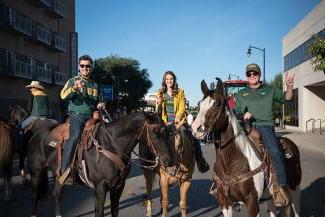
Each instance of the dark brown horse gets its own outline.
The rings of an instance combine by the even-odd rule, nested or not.
[[[0,121],[0,171],[3,175],[5,188],[5,201],[7,201],[11,200],[12,194],[12,183],[11,179],[12,171],[13,158],[15,150],[15,142],[13,132],[11,126],[2,121]]]
[[[215,143],[216,157],[216,161],[214,167],[214,172],[212,192],[217,199],[225,217],[229,217],[233,216],[232,211],[233,204],[239,202],[245,204],[249,217],[254,217],[259,216],[259,200],[265,192],[273,195],[273,184],[274,180],[271,175],[272,167],[266,152],[261,152],[265,155],[260,156],[251,140],[238,123],[237,119],[233,112],[228,106],[223,89],[222,81],[218,79],[217,90],[209,90],[205,82],[201,81],[201,89],[204,96],[199,105],[199,112],[192,126],[193,135],[199,139],[204,138],[209,131],[213,131],[218,137],[218,141]],[[299,152],[297,146],[289,139],[283,137],[284,148],[288,149],[292,151],[292,157],[286,160],[287,180],[290,187],[289,191],[295,215],[299,217],[299,199],[300,191],[299,186],[301,179],[301,170]],[[271,216],[275,216],[275,207],[272,199],[268,203]],[[290,205],[284,208],[286,216],[290,217]]]

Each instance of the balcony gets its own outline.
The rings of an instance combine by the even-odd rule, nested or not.
[[[51,0],[27,0],[30,2],[39,7],[43,7],[50,8],[51,6]]]
[[[14,75],[18,77],[29,78],[27,79],[32,79],[32,58],[30,57],[25,56],[17,54],[14,54]]]
[[[65,7],[61,0],[52,0],[51,7],[51,11],[50,11],[53,16],[57,18],[65,18]]]
[[[67,75],[64,73],[56,71],[55,74],[54,79],[54,83],[60,85],[64,85],[67,79]]]
[[[66,40],[62,37],[58,35],[54,35],[54,38],[52,42],[53,43],[52,46],[55,50],[62,52],[66,52]]]
[[[43,82],[50,83],[52,82],[52,77],[51,66],[50,64],[38,61],[37,66],[37,78],[38,80]]]
[[[51,46],[51,41],[52,43],[51,36],[51,31],[45,27],[39,24],[36,24],[35,39],[40,42],[45,43],[47,45]]]
[[[9,7],[5,7],[4,10],[4,16],[5,26],[9,27],[10,29],[14,31],[28,36],[32,36],[32,19],[23,14]]]

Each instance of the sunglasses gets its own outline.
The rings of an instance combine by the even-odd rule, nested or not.
[[[256,72],[250,72],[246,73],[246,76],[248,77],[257,76],[261,74],[257,72]]]
[[[88,65],[80,64],[80,68],[87,68],[87,69],[91,67],[91,65]]]

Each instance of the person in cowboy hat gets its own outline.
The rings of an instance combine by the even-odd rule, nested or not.
[[[294,75],[286,75],[285,82],[287,89],[286,94],[271,86],[265,84],[260,81],[261,73],[260,67],[256,63],[247,64],[246,71],[246,75],[248,83],[247,87],[243,89],[236,95],[235,108],[238,117],[246,121],[250,121],[253,127],[257,129],[262,136],[262,141],[269,153],[278,179],[279,185],[274,186],[273,198],[276,206],[282,206],[286,204],[289,199],[284,187],[287,183],[286,178],[286,174],[284,158],[284,154],[279,142],[275,134],[274,125],[273,102],[282,103],[282,104],[292,99],[293,91],[293,83]]]
[[[47,118],[49,115],[49,101],[48,96],[45,92],[45,88],[41,85],[39,81],[31,81],[31,83],[25,87],[29,89],[30,89],[32,97],[32,106],[30,116],[25,119],[21,124],[21,128],[24,129],[28,126],[36,119]]]

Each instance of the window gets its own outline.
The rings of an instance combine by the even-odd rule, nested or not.
[[[298,108],[298,90],[297,88],[293,90],[293,97],[292,101],[289,102],[284,105],[284,120],[286,125],[292,126],[299,127],[299,123]]]
[[[21,32],[30,36],[32,35],[32,21],[30,18],[23,14],[11,8],[8,8],[8,17],[9,25],[13,26],[12,27],[20,32]]]
[[[55,35],[54,46],[55,48],[61,51],[65,52],[66,50],[66,40],[63,38],[57,35]]]
[[[37,61],[37,77],[39,81],[41,81],[51,83],[52,79],[51,74],[52,76],[51,71],[51,65],[49,63],[45,63],[40,61]]]
[[[284,58],[284,71],[286,71],[308,60],[313,57],[309,54],[309,48],[313,40],[311,37],[309,40],[308,40],[292,51],[287,55]],[[322,38],[325,38],[325,29],[316,34]]]
[[[61,72],[56,71],[55,74],[55,84],[64,85],[66,80],[67,80],[67,75]]]
[[[32,76],[32,59],[29,57],[17,54],[15,54],[15,61],[14,74],[19,77],[30,78],[31,80]]]
[[[42,26],[38,24],[37,23],[36,32],[36,39],[49,45],[51,45],[51,31],[43,26]]]
[[[53,0],[53,10],[61,16],[64,17],[64,4],[59,0]]]

